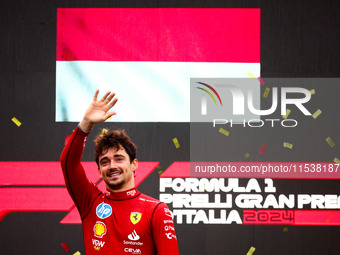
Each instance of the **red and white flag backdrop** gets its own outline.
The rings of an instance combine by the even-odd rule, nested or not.
[[[248,72],[257,77],[260,76],[260,8],[232,9],[202,8],[59,8],[57,12],[57,59],[56,82],[56,121],[79,121],[83,114],[85,107],[91,102],[95,89],[99,88],[102,93],[110,90],[115,92],[120,100],[115,107],[116,115],[114,121],[135,122],[190,122],[190,78],[235,78],[249,77]]]

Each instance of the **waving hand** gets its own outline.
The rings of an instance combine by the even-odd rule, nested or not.
[[[108,91],[99,101],[97,98],[100,90],[96,90],[92,103],[89,106],[86,111],[82,121],[80,122],[80,126],[83,130],[87,131],[91,130],[94,125],[94,124],[103,122],[109,118],[110,117],[116,114],[114,111],[109,111],[116,103],[118,99],[114,98],[115,94]]]

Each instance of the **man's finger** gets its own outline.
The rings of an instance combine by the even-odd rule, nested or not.
[[[93,100],[93,101],[97,101],[97,98],[99,93],[99,89],[97,89],[94,95]]]
[[[109,91],[107,92],[106,93],[102,98],[100,101],[103,102],[105,101],[108,96],[109,96],[111,92]]]
[[[106,99],[105,102],[106,100],[108,104],[109,103],[115,95],[116,94],[112,92]]]
[[[118,100],[118,98],[115,98],[112,102],[108,104],[109,108],[111,108],[115,105]]]
[[[111,117],[117,114],[115,113],[117,112],[107,112],[105,116],[105,118],[106,120]]]

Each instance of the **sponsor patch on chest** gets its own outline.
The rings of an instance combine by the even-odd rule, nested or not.
[[[104,219],[110,216],[111,216],[112,212],[112,207],[110,205],[103,202],[102,203],[98,205],[96,209],[96,213],[97,217],[101,218],[99,219]]]
[[[142,217],[142,213],[138,212],[131,212],[130,216],[130,220],[133,224],[137,224],[141,219]]]

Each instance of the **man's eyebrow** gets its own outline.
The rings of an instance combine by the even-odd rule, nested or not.
[[[125,155],[121,154],[116,154],[112,157],[117,158],[121,158],[119,157],[125,158]],[[101,162],[105,160],[109,160],[109,157],[106,156],[102,158],[98,161]]]
[[[108,160],[108,157],[106,156],[102,158],[101,158],[99,162],[101,162],[105,160]]]
[[[125,157],[123,154],[115,154],[114,156],[115,158],[120,157],[126,158]]]

